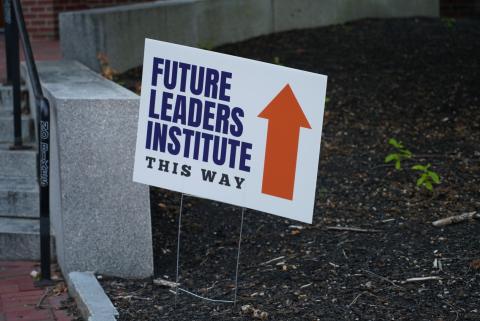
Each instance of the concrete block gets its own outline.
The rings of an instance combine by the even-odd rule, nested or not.
[[[144,38],[150,38],[172,42],[180,44],[208,48],[221,44],[243,40],[255,36],[270,33],[273,26],[270,1],[244,0],[234,1],[214,0],[210,1],[202,0],[177,0],[116,7],[83,11],[64,13],[60,14],[60,36],[62,49],[64,57],[71,57],[98,71],[99,65],[96,54],[100,52],[105,53],[112,68],[120,72],[140,64],[143,58]],[[102,37],[111,34],[116,36]]]
[[[439,15],[439,0],[405,0],[399,1],[385,0],[379,1],[369,0],[369,6],[376,15],[376,17],[401,17],[424,16],[434,17]]]
[[[198,0],[185,0],[183,1],[176,1],[175,5],[169,4],[168,2],[164,3],[160,7],[156,6],[156,12],[163,17],[163,27],[164,29],[162,33],[157,32],[145,34],[149,38],[166,41],[189,46],[196,46],[198,39],[198,21],[200,13],[201,5],[204,1]],[[142,51],[142,60],[143,58],[143,49]]]
[[[354,0],[340,0],[337,4],[337,19],[344,22],[354,20],[366,18],[388,18],[401,17],[424,16],[439,16],[439,0],[406,0],[402,1],[390,0],[365,0],[361,2]]]
[[[116,320],[115,316],[118,316],[118,312],[109,299],[101,286],[92,272],[69,272],[67,280],[69,287],[69,293],[74,298],[81,313],[84,318],[93,321],[103,321]]]
[[[57,237],[58,259],[64,273],[72,271],[95,271],[103,274],[124,277],[147,277],[153,275],[153,262],[149,194],[148,186],[133,183],[132,179],[139,101],[138,96],[93,72],[78,62],[65,61],[39,63],[38,67],[43,87],[52,108],[51,131],[51,206],[53,225]]]
[[[273,32],[273,10],[271,1],[245,0],[228,1],[222,0],[211,0],[198,3],[198,14],[194,26],[197,31],[198,39],[196,46],[202,48],[211,48],[223,44],[236,42],[262,35],[268,34]],[[168,26],[173,29],[178,29],[178,24]],[[176,38],[172,38],[171,41],[175,42]],[[169,19],[168,13],[166,18]]]
[[[304,0],[288,1],[290,0],[273,0],[273,10],[274,14],[273,18],[274,24],[274,32],[278,32],[295,29],[310,28],[328,25],[334,23],[344,22],[345,18],[339,21],[337,15],[337,11],[339,0],[324,0],[320,1]]]
[[[100,65],[97,56],[101,51],[101,45],[105,40],[105,35],[100,32],[104,30],[99,30],[96,21],[96,17],[94,14],[88,15],[79,11],[78,15],[71,12],[67,12],[59,15],[59,33],[61,49],[63,57],[74,59],[84,64],[97,71],[100,71]]]
[[[398,17],[421,16],[439,16],[439,4],[438,0],[406,0],[402,1],[390,0],[325,0],[321,1],[303,0],[290,1],[288,0],[273,0],[274,14],[274,28],[276,32],[294,29],[310,28],[345,22],[365,18],[383,18]]]
[[[202,0],[179,0],[137,4],[126,6],[118,6],[113,12],[110,7],[83,11],[61,13],[59,17],[61,48],[64,57],[74,59],[97,71],[101,70],[97,57],[97,53],[103,53],[108,57],[111,67],[120,72],[138,65],[143,60],[144,38],[152,38],[161,40],[172,41],[179,43],[192,45],[196,43],[196,32],[193,23],[196,19],[196,3]],[[113,32],[116,36],[110,36]]]
[[[300,0],[171,0],[106,8],[60,13],[60,39],[64,57],[77,60],[98,71],[99,65],[96,55],[101,51],[109,57],[110,65],[119,72],[141,65],[145,37],[206,48],[243,40],[268,33],[303,28],[310,28],[370,17],[438,16],[439,8],[439,0]]]
[[[432,17],[439,17],[440,15],[440,5],[439,0],[415,0],[411,6],[412,10],[411,15],[421,16]],[[478,2],[477,5],[480,9],[480,5]]]

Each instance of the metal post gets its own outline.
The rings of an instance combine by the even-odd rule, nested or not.
[[[234,300],[234,305],[235,307],[237,302],[238,284],[239,269],[240,257],[241,246],[243,230],[244,219],[245,209],[243,206],[241,214],[241,220],[239,238],[238,242],[237,257],[236,265],[235,280]]]
[[[50,211],[49,196],[49,163],[50,141],[49,103],[47,99],[42,98],[37,101],[38,111],[38,116],[40,120],[40,125],[38,129],[39,144],[38,159],[38,174],[40,186],[40,233],[41,263],[41,282],[44,285],[51,283],[51,273],[50,268],[51,264],[50,233],[50,219],[49,215]]]
[[[19,0],[11,0],[12,9],[12,20],[16,21],[21,40],[28,72],[35,98],[37,111],[38,124],[37,128],[38,142],[37,170],[40,187],[40,241],[41,263],[41,279],[36,285],[43,286],[52,285],[50,266],[51,268],[50,229],[50,223],[49,184],[50,180],[49,176],[50,154],[50,108],[48,100],[43,96],[43,92],[40,83],[27,30],[26,29],[22,8]],[[11,72],[13,77],[15,72]]]
[[[33,92],[34,92],[35,97],[44,97],[39,78],[38,73],[36,66],[30,41],[26,27],[23,14],[22,8],[19,0],[11,0],[14,13],[14,18],[16,18],[17,24],[19,31],[25,58],[25,61]]]
[[[4,29],[5,37],[4,41],[5,41],[6,66],[7,75],[6,84],[11,84],[11,66],[10,64],[12,60],[10,50],[10,45],[12,41],[11,38],[12,31],[11,24],[13,15],[12,14],[11,0],[3,0],[4,16],[5,25]]]
[[[181,231],[182,218],[183,206],[183,199],[184,195],[182,192],[180,203],[180,210],[178,222],[177,241],[176,271],[176,275],[175,282],[176,283],[174,307],[176,309],[178,294],[182,292],[205,301],[217,303],[232,303],[235,307],[237,302],[238,284],[240,254],[242,239],[244,220],[245,208],[242,208],[240,228],[237,253],[236,260],[235,279],[234,300],[211,299],[197,294],[187,290],[180,287],[179,282],[180,251]]]
[[[5,12],[10,11],[4,15],[9,19],[6,22],[6,34],[7,64],[7,75],[12,85],[13,107],[14,137],[14,143],[11,149],[22,149],[22,130],[21,115],[20,70],[19,39],[18,26],[13,9],[9,0],[5,1]]]
[[[177,241],[177,247],[176,268],[176,276],[175,283],[176,281],[175,298],[175,304],[174,306],[176,307],[178,295],[179,287],[179,269],[180,251],[181,231],[181,226],[183,207],[183,202],[184,194],[182,193],[181,192],[180,207],[178,222]]]

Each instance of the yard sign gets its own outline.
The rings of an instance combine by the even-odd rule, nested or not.
[[[253,209],[308,223],[312,223],[326,87],[326,76],[213,52],[158,41],[146,39],[133,181]]]

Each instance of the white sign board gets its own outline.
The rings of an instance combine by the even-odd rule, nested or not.
[[[326,76],[208,51],[147,39],[145,45],[140,106],[133,181],[257,210],[308,223],[312,222],[326,89]]]

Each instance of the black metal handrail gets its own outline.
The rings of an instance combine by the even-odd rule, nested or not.
[[[41,263],[41,284],[49,283],[51,279],[50,262],[50,218],[49,191],[50,179],[49,175],[50,145],[50,105],[43,93],[38,74],[28,33],[25,24],[22,7],[19,0],[4,0],[5,30],[5,38],[7,65],[7,83],[13,85],[14,137],[14,144],[11,149],[22,149],[23,145],[22,140],[21,120],[20,73],[19,37],[22,45],[29,78],[35,101],[36,109],[38,146],[37,163],[37,173],[40,190],[40,241]]]

